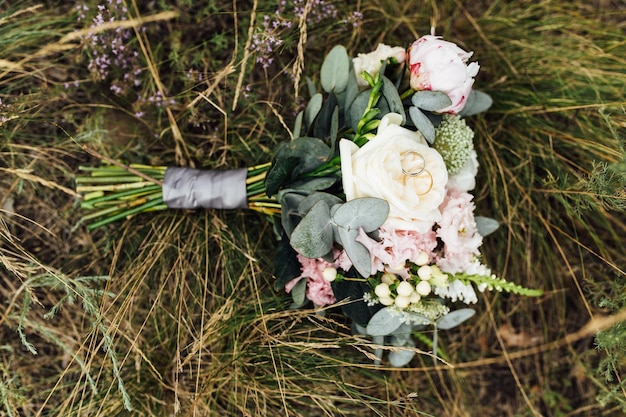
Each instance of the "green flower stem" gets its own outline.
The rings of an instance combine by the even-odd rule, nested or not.
[[[93,230],[118,220],[141,213],[168,209],[163,200],[162,186],[157,184],[163,181],[167,167],[133,164],[128,166],[137,173],[148,176],[151,181],[129,172],[121,166],[79,167],[86,175],[79,175],[76,179],[76,191],[84,196],[80,207],[89,211],[81,220],[88,223],[88,229]],[[274,199],[268,198],[265,192],[265,177],[272,163],[265,163],[248,168],[246,185],[249,208],[267,215],[280,214],[280,204]]]

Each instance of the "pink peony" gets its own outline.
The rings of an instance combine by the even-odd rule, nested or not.
[[[439,36],[426,35],[414,42],[409,49],[407,58],[410,70],[410,86],[417,91],[424,90],[441,91],[448,95],[453,104],[439,111],[443,113],[449,113],[456,114],[462,110],[469,95],[480,66],[475,61],[467,65],[467,62],[474,52],[467,52],[460,48],[456,44],[442,40]]]
[[[473,212],[475,207],[472,201],[473,196],[466,192],[453,189],[448,191],[446,198],[440,208],[442,215],[436,234],[444,243],[444,250],[443,257],[437,262],[443,272],[451,273],[455,273],[464,271],[472,261],[475,256],[480,254],[479,248],[482,243],[482,237],[478,232]]]

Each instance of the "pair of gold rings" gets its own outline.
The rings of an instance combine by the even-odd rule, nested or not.
[[[416,151],[406,151],[401,154],[401,166],[403,174],[409,177],[413,177],[413,178],[425,176],[429,177],[429,185],[426,191],[416,194],[419,196],[423,196],[429,193],[432,189],[434,184],[434,180],[430,171],[426,169],[426,159],[422,154]]]

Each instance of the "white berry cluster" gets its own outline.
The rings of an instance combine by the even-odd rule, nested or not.
[[[436,265],[428,265],[429,257],[426,252],[421,252],[416,262],[416,275],[412,275],[409,279],[405,280],[392,273],[387,272],[382,275],[380,283],[375,286],[374,291],[375,297],[371,296],[367,298],[372,301],[376,301],[385,306],[394,306],[400,310],[411,309],[410,307],[419,304],[423,297],[428,296],[433,291],[433,287],[442,286],[446,286],[448,282],[447,276]]]

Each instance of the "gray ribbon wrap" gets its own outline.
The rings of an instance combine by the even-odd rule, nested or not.
[[[192,209],[197,208],[232,209],[247,208],[246,182],[247,174],[247,168],[232,170],[201,170],[189,168],[170,168],[166,170],[162,187],[163,199],[168,208]]]

